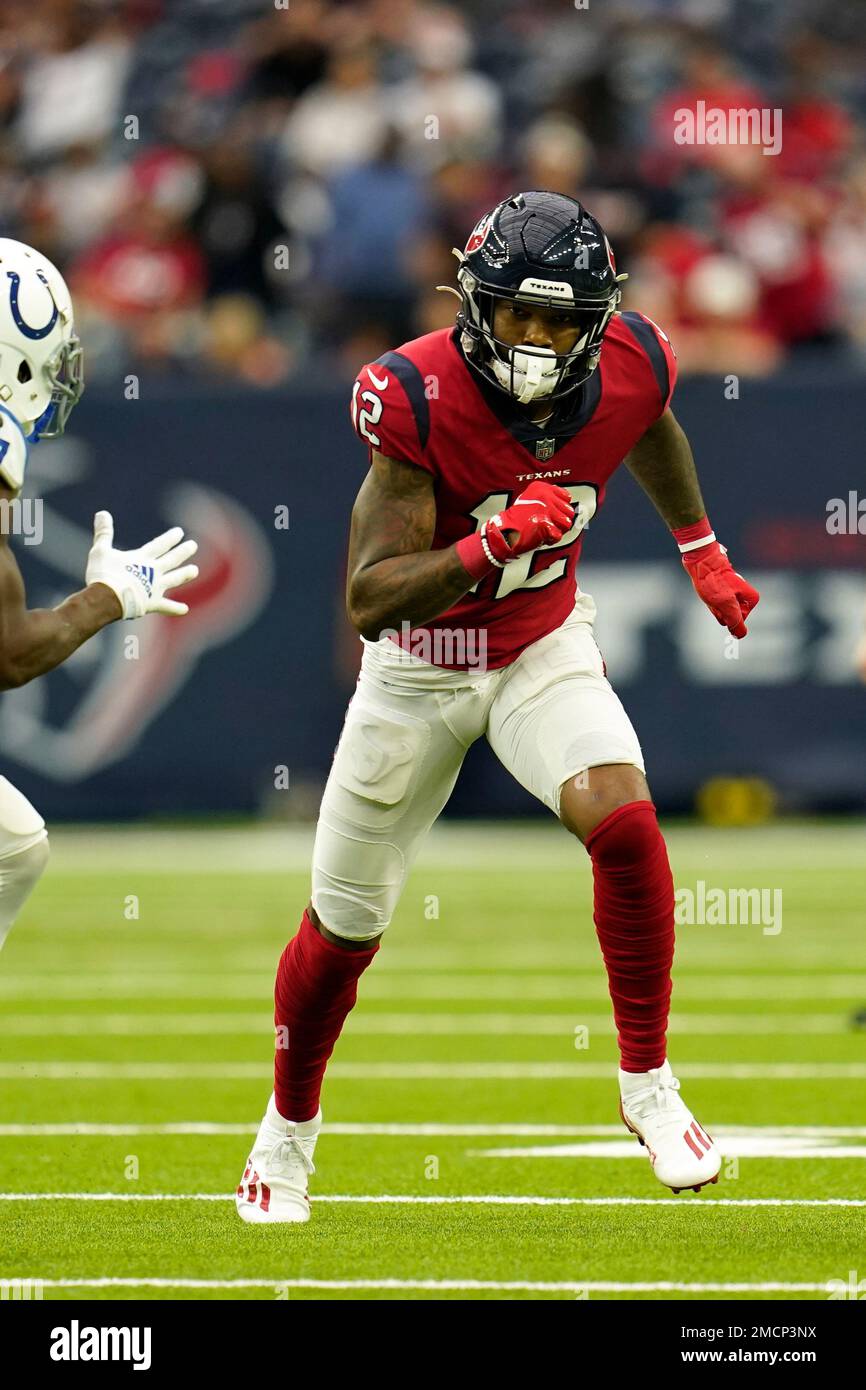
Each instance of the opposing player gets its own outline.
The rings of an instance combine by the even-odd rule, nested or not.
[[[556,193],[526,192],[501,203],[477,225],[459,259],[460,306],[455,329],[434,332],[387,353],[360,372],[352,398],[353,426],[369,447],[371,466],[353,508],[347,612],[364,640],[362,668],[324,794],[314,849],[312,900],[279,963],[275,990],[276,1086],[236,1194],[240,1217],[251,1222],[303,1222],[310,1215],[307,1182],[321,1120],[319,1097],[325,1066],[426,833],[448,800],[468,747],[483,734],[503,764],[582,841],[592,860],[595,923],[608,976],[620,1051],[620,1111],[625,1125],[645,1143],[657,1178],[677,1191],[717,1180],[721,1155],[682,1100],[665,1048],[674,940],[674,888],[636,734],[607,677],[593,634],[595,604],[575,586],[582,531],[604,500],[608,478],[624,460],[670,527],[693,585],[719,622],[740,639],[759,594],[732,568],[707,519],[688,442],[669,408],[677,364],[665,332],[637,312],[619,312],[620,280],[606,235],[580,203]]]
[[[94,541],[87,560],[85,587],[52,610],[28,610],[23,579],[8,540],[15,529],[17,499],[22,488],[30,443],[60,435],[83,390],[82,349],[74,327],[71,299],[66,284],[54,265],[32,248],[11,239],[0,239],[0,689],[7,690],[24,684],[59,665],[84,642],[111,622],[152,612],[185,614],[188,606],[166,597],[166,591],[180,587],[197,575],[197,566],[188,563],[198,546],[176,527],[137,550],[123,552],[113,547],[113,521],[108,511],[95,514]],[[0,948],[40,875],[48,858],[47,830],[38,810],[4,777],[0,777]]]

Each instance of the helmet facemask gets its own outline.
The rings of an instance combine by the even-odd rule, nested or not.
[[[63,434],[70,414],[82,395],[84,388],[83,355],[81,343],[77,334],[73,332],[44,363],[43,372],[51,393],[49,403],[45,410],[32,424],[28,438],[30,442],[58,437]]]
[[[463,264],[464,254],[455,248],[455,254],[462,263],[457,275],[462,306],[457,319],[464,351],[481,373],[521,405],[540,400],[558,401],[576,390],[598,366],[604,333],[621,300],[619,284],[626,276],[618,275],[616,287],[603,296],[575,297],[570,286],[562,284],[563,293],[535,293],[523,289],[509,290],[482,282]],[[493,327],[497,300],[506,300],[526,306],[573,313],[578,322],[578,335],[570,352],[557,354],[553,350],[511,344],[496,336]]]

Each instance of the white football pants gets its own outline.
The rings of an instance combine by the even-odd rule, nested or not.
[[[312,903],[323,924],[336,935],[358,941],[376,937],[388,926],[418,849],[450,796],[468,748],[483,734],[506,769],[557,815],[563,783],[592,766],[629,763],[645,770],[639,741],[624,708],[603,673],[602,657],[592,633],[596,606],[589,595],[580,594],[572,614],[561,627],[528,647],[511,665],[487,672],[445,670],[407,654],[388,638],[365,643],[362,666],[323,797],[314,848]]]
[[[0,777],[0,948],[47,863],[49,851],[47,833],[43,819],[24,795],[4,777]]]

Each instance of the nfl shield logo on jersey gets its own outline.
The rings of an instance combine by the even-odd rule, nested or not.
[[[556,441],[553,439],[543,439],[536,442],[535,448],[536,458],[540,461],[545,461],[551,459],[554,453]]]

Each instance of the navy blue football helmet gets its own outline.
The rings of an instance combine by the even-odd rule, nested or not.
[[[604,332],[621,299],[620,282],[628,277],[617,274],[611,247],[601,225],[574,198],[547,191],[528,191],[504,200],[478,222],[462,252],[454,249],[460,263],[457,278],[462,302],[457,322],[466,359],[487,380],[521,404],[542,400],[558,400],[577,389],[598,366]],[[513,346],[496,337],[492,329],[495,304],[501,299],[572,312],[580,330],[574,346],[568,354],[556,354],[550,349]]]

